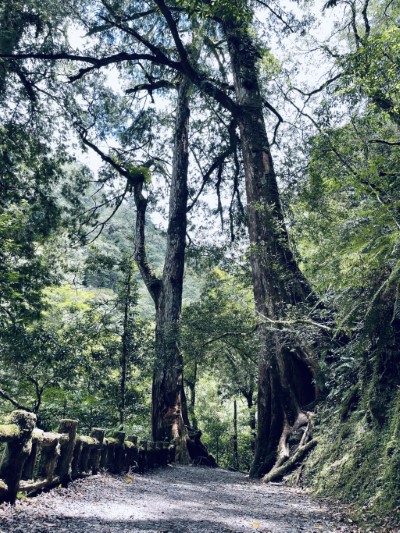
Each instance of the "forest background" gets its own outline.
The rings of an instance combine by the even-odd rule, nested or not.
[[[296,468],[278,474],[312,487],[317,493],[355,502],[363,513],[398,516],[400,491],[399,256],[400,9],[396,2],[331,1],[324,5],[259,2],[179,2],[77,1],[51,2],[4,0],[0,7],[1,202],[0,217],[0,395],[3,414],[20,407],[37,413],[40,427],[50,429],[60,417],[78,418],[81,428],[121,426],[146,438],[156,431],[151,422],[160,349],[154,337],[155,306],[160,319],[154,282],[166,287],[165,268],[171,247],[171,203],[177,169],[179,111],[183,100],[190,111],[182,122],[187,130],[187,227],[185,218],[186,267],[179,335],[173,337],[174,365],[183,363],[183,391],[177,391],[180,403],[186,397],[189,426],[222,466],[264,475],[285,465]],[[259,97],[270,142],[263,139],[264,173],[277,175],[279,200],[249,202],[249,152],[242,148],[248,129],[237,104],[250,95]],[[263,449],[263,402],[269,389],[273,414],[280,413],[279,430],[268,429],[276,453]],[[293,378],[267,376],[263,358],[271,345],[278,346],[275,356]],[[264,257],[274,266],[265,276],[266,294],[258,294],[255,271],[265,270]],[[291,462],[301,448],[307,456]],[[286,424],[295,406],[299,412]]]

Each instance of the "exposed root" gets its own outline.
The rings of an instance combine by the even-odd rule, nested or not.
[[[263,482],[279,481],[286,474],[292,470],[314,446],[318,443],[317,439],[312,439],[303,446],[299,446],[293,456],[289,459],[281,466],[277,468],[273,468],[270,472],[263,477]]]
[[[316,439],[310,440],[310,434],[311,430],[313,413],[307,412],[300,412],[293,426],[290,426],[286,420],[284,426],[278,447],[278,454],[277,459],[272,469],[263,477],[263,481],[267,482],[281,479],[284,475],[292,470],[310,449],[312,449],[317,443]],[[290,457],[290,452],[289,439],[292,434],[304,426],[305,426],[303,434],[294,454]]]
[[[213,467],[213,468],[218,466],[214,458],[208,451],[204,444],[201,442],[201,438],[202,432],[199,430],[189,429],[189,437],[187,441],[187,448],[191,459],[193,464],[198,465]]]

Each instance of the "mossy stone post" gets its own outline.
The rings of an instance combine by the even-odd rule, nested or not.
[[[50,482],[52,481],[57,465],[60,454],[61,447],[59,438],[54,436],[55,437],[48,440],[48,441],[44,439],[41,444],[41,455],[38,475],[41,478],[43,478]],[[52,434],[44,434],[47,435],[54,435]]]
[[[128,440],[125,440],[124,445],[125,452],[124,467],[124,472],[128,472],[131,466],[131,459],[132,451],[134,447],[133,443]]]
[[[59,433],[68,435],[68,439],[61,442],[61,453],[56,470],[56,474],[60,477],[60,481],[63,486],[66,486],[72,479],[72,462],[76,440],[78,420],[61,419],[58,431]]]
[[[144,473],[147,468],[148,463],[147,460],[147,453],[148,455],[147,449],[148,443],[145,439],[140,442],[140,445],[138,453],[138,468],[140,473]]]
[[[118,474],[123,472],[125,467],[125,448],[124,443],[126,434],[123,432],[116,432],[114,436],[116,441],[115,446],[115,456],[114,469],[114,473]]]
[[[116,473],[115,470],[115,456],[117,440],[112,437],[108,437],[110,438],[107,438],[108,443],[107,448],[108,448],[107,457],[107,462],[106,467],[108,471],[112,473]]]
[[[73,479],[79,476],[80,472],[79,470],[80,464],[80,459],[83,445],[81,440],[79,440],[79,436],[76,440],[76,441],[73,453],[72,466],[72,477]]]
[[[25,462],[31,453],[32,445],[32,433],[36,424],[36,415],[22,410],[18,410],[11,413],[9,420],[10,424],[16,425],[18,429],[18,435],[7,443],[6,453],[0,469],[0,478],[2,478],[7,486],[3,493],[3,500],[12,504],[16,503],[15,502]]]
[[[103,440],[103,445],[101,451],[100,468],[105,469],[107,468],[108,464],[108,455],[110,447],[109,446],[109,441],[106,437]]]
[[[126,440],[130,442],[134,445],[129,449],[129,466],[133,468],[136,471],[138,468],[138,449],[137,444],[138,440],[137,436],[128,436]]]
[[[137,436],[131,435],[132,436],[128,436],[127,439],[128,441],[133,443],[135,447],[136,446],[137,448],[138,438]]]
[[[103,444],[105,436],[105,430],[100,428],[94,428],[91,432],[91,437],[98,441],[98,445],[92,447],[90,454],[89,465],[93,474],[97,474],[99,471],[101,463],[101,459]]]
[[[33,480],[35,475],[35,469],[39,448],[39,443],[38,439],[33,439],[32,442],[31,452],[29,456],[26,460],[24,465],[22,479],[27,480]]]
[[[82,443],[82,449],[79,461],[79,472],[82,474],[88,474],[90,469],[89,467],[89,463],[91,451],[95,444],[95,440],[90,437],[83,436],[79,437]]]

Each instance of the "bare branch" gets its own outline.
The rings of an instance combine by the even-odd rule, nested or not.
[[[272,112],[278,119],[278,121],[274,129],[274,133],[273,138],[271,145],[272,146],[277,143],[276,142],[276,138],[280,124],[282,124],[284,121],[282,117],[279,113],[268,101],[264,100],[263,102],[266,108]]]
[[[24,410],[30,412],[33,410],[21,404],[6,393],[4,390],[0,389],[0,397],[9,402],[15,407],[18,409]]]
[[[382,144],[390,146],[400,146],[400,142],[393,142],[377,139],[371,139],[373,140],[369,140],[368,143],[373,144]]]
[[[231,146],[228,148],[218,156],[216,158],[205,174],[203,174],[203,181],[201,186],[198,192],[193,201],[189,204],[187,208],[187,212],[191,211],[196,204],[206,185],[209,181],[212,175],[225,161],[233,152],[233,148]]]
[[[277,19],[281,21],[281,22],[285,27],[287,29],[292,33],[296,33],[296,29],[292,26],[275,10],[266,2],[263,0],[257,0],[257,2],[267,8]]]
[[[338,74],[327,80],[319,87],[309,92],[305,92],[298,88],[294,87],[292,89],[296,91],[303,95],[308,97],[307,101],[312,96],[322,91],[327,87],[342,77],[345,74],[342,72]]]

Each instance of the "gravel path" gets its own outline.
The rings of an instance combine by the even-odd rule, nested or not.
[[[14,508],[4,504],[0,506],[0,532],[27,533],[58,532],[78,533],[86,532],[117,533],[123,532],[174,533],[280,532],[350,532],[358,530],[347,522],[340,522],[340,516],[333,510],[306,495],[303,491],[276,484],[266,485],[251,481],[243,474],[214,469],[176,466],[153,471],[145,475],[121,476],[99,475],[74,482],[66,489],[57,489],[34,498],[19,500]]]

